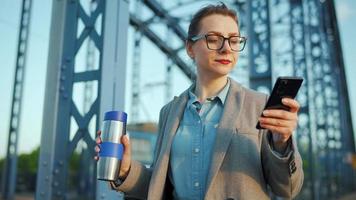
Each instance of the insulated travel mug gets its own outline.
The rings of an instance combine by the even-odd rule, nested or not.
[[[110,111],[105,113],[102,129],[101,138],[102,142],[99,146],[100,148],[99,157],[97,168],[97,179],[102,180],[109,181],[113,181],[117,180],[124,149],[121,143],[121,137],[126,134],[126,130],[127,114],[121,111]]]

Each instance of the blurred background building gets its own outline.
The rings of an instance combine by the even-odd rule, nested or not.
[[[133,158],[149,166],[151,162],[156,138],[158,117],[160,108],[188,87],[195,78],[195,66],[185,52],[184,44],[191,15],[204,5],[219,1],[205,0],[59,0],[54,1],[36,0],[4,0],[0,9],[0,56],[1,66],[0,143],[1,199],[106,199],[123,198],[123,194],[109,190],[107,183],[96,180],[96,163],[93,159],[96,133],[100,128],[104,112],[111,110],[125,110],[129,115],[127,128],[132,142]],[[226,4],[238,12],[241,34],[248,37],[247,47],[240,55],[237,66],[230,76],[244,85],[268,94],[277,76],[302,76],[305,80],[297,98],[301,105],[298,128],[295,135],[304,163],[305,181],[301,192],[297,199],[339,199],[356,192],[356,168],[355,137],[352,116],[356,111],[356,91],[354,87],[355,63],[355,26],[345,22],[356,17],[356,2],[349,0],[224,0]]]

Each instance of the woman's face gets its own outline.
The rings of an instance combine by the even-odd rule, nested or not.
[[[188,42],[186,47],[188,55],[194,60],[197,66],[198,76],[203,77],[215,78],[227,75],[234,67],[237,61],[238,57],[238,53],[231,50],[227,40],[224,41],[223,47],[219,50],[210,50],[207,46],[205,37],[202,39],[198,40],[194,43]],[[200,32],[196,35],[214,34],[223,36],[227,38],[231,36],[238,36],[239,32],[237,24],[235,20],[231,17],[218,14],[215,14],[204,17],[200,22]]]

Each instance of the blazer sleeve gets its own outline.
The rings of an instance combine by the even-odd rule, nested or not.
[[[268,130],[263,132],[261,155],[263,169],[266,181],[270,186],[272,190],[276,195],[287,198],[294,198],[300,191],[303,183],[304,175],[302,166],[302,159],[298,151],[297,146],[295,140],[291,137],[291,149],[287,155],[282,157],[275,152],[270,145],[268,134]]]
[[[112,189],[123,192],[125,194],[125,198],[143,199],[147,199],[148,190],[153,168],[157,159],[161,146],[163,135],[164,130],[166,122],[167,109],[168,105],[165,105],[160,111],[159,121],[158,126],[158,134],[154,152],[153,162],[150,167],[146,167],[141,163],[137,161],[132,160],[129,173],[125,180],[119,185],[115,187],[115,184],[111,183]]]

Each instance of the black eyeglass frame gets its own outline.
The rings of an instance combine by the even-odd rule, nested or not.
[[[220,51],[223,47],[225,43],[225,40],[227,40],[229,45],[230,49],[235,52],[240,52],[244,50],[246,44],[247,38],[243,36],[235,36],[225,37],[221,35],[213,34],[206,34],[202,35],[197,35],[190,38],[191,41],[194,42],[195,42],[201,39],[205,38],[205,42],[209,50],[216,50]],[[207,40],[208,36],[218,36],[223,38],[223,41],[221,47],[217,49],[211,49],[208,44]],[[240,44],[244,44],[243,45],[241,49],[242,50],[233,50],[230,43],[230,38],[233,38],[231,37],[236,37],[240,39]]]

